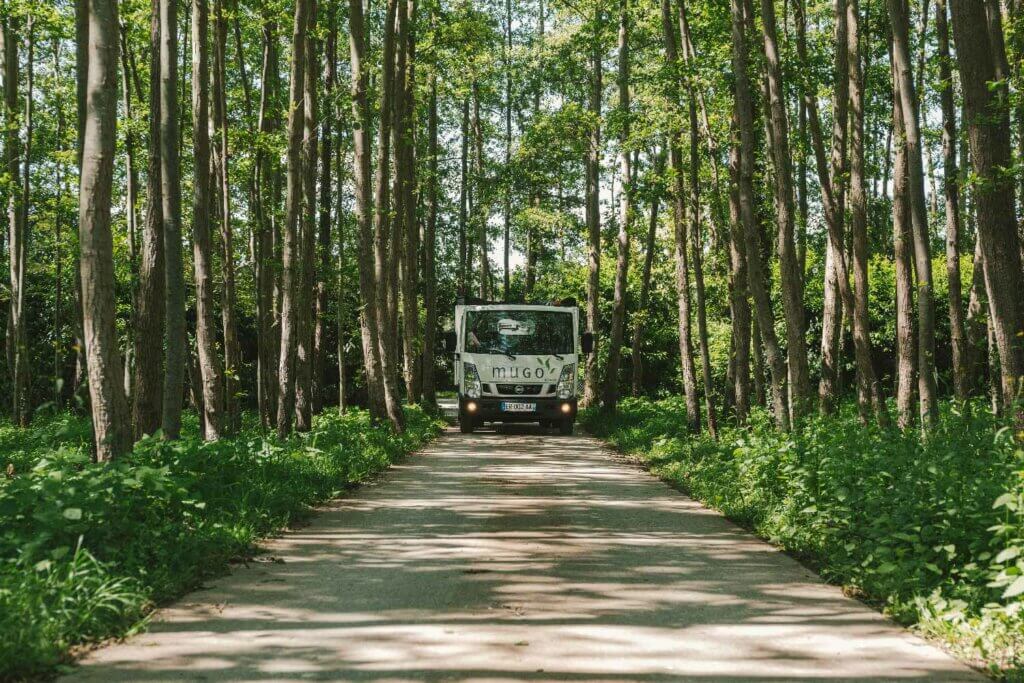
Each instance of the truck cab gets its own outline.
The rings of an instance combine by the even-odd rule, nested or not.
[[[459,424],[462,433],[469,433],[486,423],[538,422],[542,427],[557,427],[562,434],[572,434],[577,411],[578,378],[583,357],[592,350],[592,336],[580,331],[579,311],[574,301],[549,305],[480,303],[456,305],[454,338],[448,342],[454,346],[455,378],[458,391]]]

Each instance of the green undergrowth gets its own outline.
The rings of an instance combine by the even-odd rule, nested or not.
[[[810,417],[790,434],[777,432],[764,412],[756,415],[747,428],[722,428],[719,440],[687,433],[684,401],[675,398],[657,402],[632,399],[623,401],[616,416],[587,411],[580,418],[587,429],[624,452],[639,457],[651,471],[816,568],[823,577],[880,606],[897,620],[941,641],[957,655],[999,677],[1021,681],[1024,664],[1024,454],[1012,433],[979,406],[944,406],[940,425],[923,444],[919,434],[862,426],[850,406],[834,417]]]
[[[402,436],[371,422],[365,412],[355,410],[342,417],[329,412],[317,417],[313,431],[280,441],[248,428],[235,438],[205,444],[197,438],[194,425],[178,443],[149,438],[140,441],[130,456],[104,466],[89,462],[89,424],[81,418],[58,416],[26,430],[0,429],[0,466],[13,475],[0,478],[0,679],[36,678],[58,672],[75,646],[128,633],[141,626],[152,607],[199,585],[204,578],[223,572],[230,560],[251,555],[256,541],[307,516],[313,505],[335,497],[424,443],[438,432],[440,423],[417,408],[408,408],[408,430]]]

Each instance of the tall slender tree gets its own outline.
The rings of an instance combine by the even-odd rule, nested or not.
[[[624,332],[630,248],[630,227],[633,217],[633,173],[630,144],[630,15],[630,0],[619,0],[618,65],[617,79],[619,116],[619,163],[621,179],[621,188],[619,194],[619,207],[614,294],[603,397],[604,410],[615,411],[619,394],[619,373]]]
[[[307,25],[309,14],[309,0],[296,0],[294,16],[289,94],[289,111],[287,129],[287,181],[285,219],[283,227],[281,253],[282,263],[280,317],[280,350],[279,354],[276,428],[279,437],[283,438],[289,435],[292,429],[295,406],[296,355],[299,338],[297,323],[298,291],[301,284],[301,240],[303,167],[302,148],[305,115],[304,107]]]
[[[116,137],[118,36],[118,10],[116,0],[89,0],[77,6],[78,11],[87,10],[84,33],[86,56],[79,63],[78,75],[85,101],[82,120],[79,207],[80,266],[84,329],[96,457],[100,461],[110,460],[126,453],[131,447],[131,428],[126,397],[124,393],[115,321],[113,242],[110,224],[111,198]]]
[[[133,324],[134,335],[133,339],[135,360],[132,399],[132,421],[136,437],[155,433],[161,424],[163,386],[163,348],[165,305],[165,289],[161,152],[161,74],[160,51],[161,41],[160,0],[151,0],[149,104],[146,192],[147,201],[145,218],[141,233],[138,273]]]
[[[214,304],[215,299],[212,244],[210,230],[211,200],[209,117],[209,12],[207,0],[192,0],[191,24],[192,32],[192,61],[193,169],[192,235],[196,293],[196,345],[202,384],[204,438],[208,440],[219,440],[223,427],[223,378],[217,344]]]
[[[185,357],[187,341],[185,323],[185,291],[182,250],[180,159],[178,92],[178,47],[177,30],[178,0],[160,0],[160,95],[161,193],[164,247],[166,319],[165,330],[165,370],[163,386],[162,425],[164,439],[178,439],[180,434],[185,374]]]

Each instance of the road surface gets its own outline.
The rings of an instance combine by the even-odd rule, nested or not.
[[[382,479],[327,507],[311,524],[267,543],[260,561],[237,569],[161,612],[145,634],[90,654],[69,681],[241,680],[474,681],[662,681],[917,680],[967,681],[984,679],[829,585],[793,560],[614,455],[593,438],[547,435],[525,426],[497,433],[447,434],[392,469]]]

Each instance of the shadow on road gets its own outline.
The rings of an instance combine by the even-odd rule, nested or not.
[[[150,632],[123,645],[97,652],[78,673],[81,680],[258,680],[477,681],[546,680],[585,681],[982,680],[819,579],[797,563],[664,485],[613,459],[590,438],[557,436],[534,425],[515,424],[472,435],[450,434],[399,466],[384,480],[331,507],[310,525],[268,545],[267,552],[284,561],[243,567],[163,613]]]

